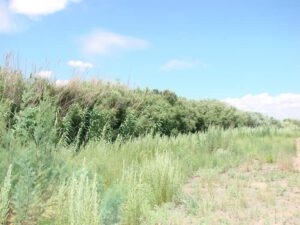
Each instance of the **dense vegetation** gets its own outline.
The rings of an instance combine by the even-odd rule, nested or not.
[[[168,91],[130,89],[119,84],[110,84],[97,81],[88,81],[82,82],[74,80],[65,86],[56,86],[47,80],[35,77],[25,79],[19,72],[5,68],[0,70],[0,196],[0,225],[13,224],[21,225],[34,224],[45,224],[70,225],[151,224],[151,210],[180,197],[182,185],[191,174],[201,168],[217,168],[220,172],[251,158],[271,163],[279,159],[284,155],[293,155],[295,150],[294,139],[298,132],[281,126],[297,126],[295,121],[280,122],[256,113],[245,113],[217,101],[208,100],[200,101],[189,101]]]
[[[224,131],[218,128],[209,128],[206,133],[191,134],[174,137],[162,137],[149,135],[122,143],[118,141],[110,143],[103,140],[88,143],[82,151],[75,155],[70,148],[57,147],[54,151],[50,152],[49,148],[38,147],[33,143],[23,146],[17,139],[11,138],[10,145],[0,149],[1,162],[0,167],[1,190],[0,195],[0,224],[42,224],[73,225],[126,224],[130,225],[139,224],[152,224],[152,210],[170,201],[180,198],[182,185],[193,172],[205,168],[213,168],[221,172],[228,168],[236,166],[245,161],[253,159],[263,162],[272,163],[292,155],[296,152],[294,143],[296,131],[280,129],[256,128],[237,128]]]
[[[109,141],[141,136],[148,133],[171,136],[182,134],[194,133],[207,130],[211,125],[223,128],[248,127],[255,127],[265,125],[279,125],[280,122],[257,113],[243,112],[216,100],[193,101],[184,99],[169,91],[130,89],[123,85],[106,83],[98,80],[82,81],[75,79],[71,80],[67,86],[57,86],[48,80],[33,76],[25,79],[20,72],[7,68],[1,68],[0,73],[0,96],[2,129],[12,129],[14,137],[22,139],[24,142],[33,141],[38,145],[45,141],[45,138],[55,144],[74,145],[77,149],[91,140],[98,140],[103,139]]]

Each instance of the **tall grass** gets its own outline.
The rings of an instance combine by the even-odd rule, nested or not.
[[[167,152],[159,154],[157,153],[153,159],[147,160],[144,163],[138,167],[131,167],[125,171],[121,180],[121,185],[124,185],[127,191],[127,200],[123,207],[123,224],[139,224],[141,219],[149,209],[155,206],[158,206],[169,201],[172,201],[174,197],[179,193],[183,177],[181,173],[181,169],[176,161],[171,159]]]
[[[183,177],[181,173],[181,168],[178,163],[169,156],[168,153],[163,153],[161,154],[157,154],[153,160],[144,163],[141,169],[141,178],[143,182],[149,185],[152,191],[153,196],[155,204],[158,205],[172,200],[175,195],[177,194],[180,189],[182,182]]]
[[[291,157],[295,152],[294,138],[300,134],[298,130],[259,128],[254,129],[242,128],[224,130],[213,126],[208,132],[170,137],[149,135],[125,141],[119,140],[112,143],[102,140],[88,142],[79,153],[75,154],[72,146],[59,147],[51,151],[41,149],[43,145],[32,144],[30,148],[23,148],[18,143],[10,150],[0,147],[0,156],[3,162],[0,166],[0,180],[5,180],[5,184],[1,191],[1,211],[2,221],[7,220],[7,213],[11,213],[11,218],[15,224],[55,224],[59,225],[112,224],[141,224],[151,209],[173,200],[180,194],[182,186],[193,173],[201,169],[212,168],[222,171],[246,161],[255,159],[263,163],[275,163],[283,157]],[[14,182],[11,182],[11,169],[8,169],[10,164],[14,164]]]
[[[3,225],[4,225],[8,223],[7,219],[8,219],[9,210],[11,193],[11,187],[12,177],[11,179],[12,171],[12,165],[10,165],[6,176],[4,180],[4,184],[0,191],[0,224]]]
[[[122,206],[122,218],[121,220],[122,224],[131,225],[137,225],[141,223],[141,219],[145,214],[153,205],[153,196],[151,188],[148,184],[143,182],[139,174],[133,169],[128,171],[124,178],[122,186],[124,185],[126,189],[126,199]]]
[[[100,223],[100,209],[99,211],[100,197],[98,191],[98,184],[96,175],[91,179],[89,178],[87,173],[84,170],[79,176],[73,175],[69,182],[65,185],[61,186],[58,192],[57,196],[55,196],[56,203],[55,206],[57,210],[55,214],[56,220],[55,224],[60,225],[99,225]]]

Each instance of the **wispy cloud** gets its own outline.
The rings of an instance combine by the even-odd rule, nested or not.
[[[92,55],[98,54],[101,55],[106,55],[119,50],[142,49],[146,48],[150,45],[149,44],[148,42],[142,39],[134,37],[128,36],[106,31],[97,30],[89,34],[82,38],[82,49],[84,53]]]
[[[82,70],[87,69],[89,69],[93,67],[93,64],[89,62],[84,62],[80,60],[71,60],[67,62],[67,66],[68,65],[71,67]]]
[[[176,59],[172,59],[167,62],[161,67],[161,70],[166,71],[180,70],[189,69],[193,68],[197,66],[206,67],[206,64],[198,60],[192,60]]]
[[[78,2],[81,0],[10,0],[9,5],[10,10],[16,13],[22,14],[30,17],[47,15],[50,14],[63,10],[69,3],[74,2]]]
[[[279,95],[273,96],[267,93],[263,93],[256,95],[247,95],[240,98],[227,98],[223,100],[225,102],[238,108],[242,110],[249,111],[260,112],[267,115],[272,116],[279,119],[288,118],[300,119],[300,94],[290,93],[283,93]]]

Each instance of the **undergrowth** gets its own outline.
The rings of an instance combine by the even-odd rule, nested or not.
[[[93,224],[141,224],[147,217],[152,209],[163,205],[168,202],[176,200],[181,193],[182,186],[190,175],[199,170],[213,168],[219,171],[223,171],[249,160],[257,160],[263,163],[273,163],[281,161],[283,157],[292,157],[295,152],[294,138],[300,133],[296,130],[284,129],[243,128],[224,130],[213,126],[205,133],[182,135],[175,137],[164,137],[148,135],[139,138],[126,141],[122,140],[111,143],[102,140],[89,142],[79,153],[74,154],[74,147],[69,146],[52,148],[42,144],[37,145],[33,139],[26,148],[17,141],[11,144],[11,149],[0,147],[0,156],[2,160],[0,167],[0,176],[3,185],[0,192],[1,200],[1,224],[11,223],[18,224],[54,224],[62,225],[72,224],[76,225]]]

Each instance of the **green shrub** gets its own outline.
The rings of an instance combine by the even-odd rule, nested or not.
[[[89,135],[91,126],[91,113],[92,109],[91,107],[87,107],[84,111],[82,117],[79,129],[77,134],[76,141],[75,146],[76,144],[76,149],[79,150],[79,148],[87,143],[89,139]]]
[[[38,111],[37,107],[28,107],[18,113],[16,117],[16,122],[13,128],[14,128],[14,133],[15,137],[19,139],[22,143],[25,143],[34,140],[34,134],[35,128],[37,124],[35,119]]]
[[[59,183],[61,177],[66,176],[65,171],[62,166],[57,163],[48,151],[42,151],[45,149],[38,150],[33,147],[26,149],[22,149],[14,159],[14,170],[16,175],[12,195],[12,210],[14,215],[13,219],[14,224],[35,224],[42,219],[47,207],[47,203],[55,189],[54,187]]]
[[[33,141],[38,146],[45,147],[50,145],[54,145],[57,141],[56,138],[56,130],[55,123],[56,115],[55,108],[50,100],[42,100],[37,106],[27,107],[16,115],[16,121],[13,130],[15,137],[19,139],[23,143],[27,143]]]
[[[137,135],[136,131],[139,130],[136,123],[137,118],[135,117],[134,113],[128,110],[126,113],[126,116],[124,121],[121,125],[119,129],[119,134],[122,138],[127,139],[129,139],[131,137],[135,137]]]
[[[109,225],[118,224],[121,220],[121,209],[124,198],[123,196],[124,194],[119,187],[115,186],[106,191],[102,199],[101,206],[101,220],[103,225]]]
[[[72,105],[64,118],[63,117],[61,136],[61,142],[67,145],[69,145],[75,142],[81,125],[82,119],[82,115],[83,113],[81,107],[79,106],[80,105],[76,103]]]
[[[110,112],[107,110],[103,108],[95,106],[91,112],[90,115],[90,124],[89,135],[89,139],[93,141],[98,141],[102,139],[110,139],[108,138],[109,134],[105,131],[109,130],[106,128],[110,126],[111,116],[112,116]]]

